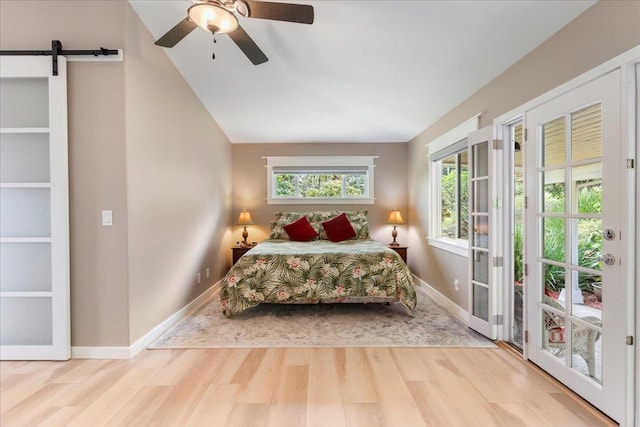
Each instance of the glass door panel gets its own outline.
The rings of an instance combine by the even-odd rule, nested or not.
[[[52,289],[51,243],[0,243],[0,252],[3,254],[0,258],[0,292],[50,292]]]
[[[0,182],[5,183],[46,183],[50,182],[49,137],[47,133],[0,133]]]
[[[47,238],[51,236],[50,199],[50,189],[20,188],[1,188],[0,193],[0,237],[20,238],[24,237]]]
[[[0,345],[5,346],[46,346],[52,344],[53,336],[52,324],[51,320],[52,316],[52,303],[50,297],[15,297],[13,298],[4,298],[0,299]]]
[[[511,333],[507,340],[522,350],[523,345],[524,317],[524,262],[523,255],[524,251],[523,242],[524,189],[524,175],[523,152],[525,142],[523,138],[523,125],[521,119],[508,127],[509,144],[505,146],[505,155],[508,155],[508,176],[511,182],[509,196],[505,197],[505,212],[510,212],[511,218],[511,235],[506,247],[511,248],[512,257],[510,262],[508,257],[505,258],[505,265],[510,268],[506,272],[506,284],[512,284],[505,289],[508,296],[508,305],[511,309],[508,318]]]
[[[2,113],[0,116],[0,127],[5,128],[45,128],[49,127],[49,81],[48,77],[39,78],[5,77],[0,79],[0,109]]]
[[[542,157],[542,165],[546,167],[564,164],[565,162],[565,129],[566,129],[564,116],[559,118],[552,120],[541,125],[540,131],[542,136],[543,147],[541,155]]]

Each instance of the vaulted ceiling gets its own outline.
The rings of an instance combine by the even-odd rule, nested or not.
[[[226,34],[217,35],[215,45],[212,35],[199,27],[171,49],[163,48],[232,143],[304,142],[406,142],[419,134],[447,112],[492,80],[591,6],[595,1],[482,0],[440,1],[292,0],[288,2],[314,5],[316,21],[311,25],[239,17],[240,24],[269,58],[269,62],[254,66]],[[128,0],[156,40],[186,16],[190,1],[148,0]]]

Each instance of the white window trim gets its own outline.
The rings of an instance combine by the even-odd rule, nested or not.
[[[266,159],[267,179],[267,204],[374,204],[375,199],[374,194],[374,172],[375,166],[374,161],[378,156],[280,156],[276,157],[262,157]],[[366,167],[368,178],[368,197],[350,198],[290,198],[274,197],[275,186],[273,185],[274,175],[274,167],[289,167],[293,169],[297,167],[308,167],[329,168],[334,166],[345,167]]]
[[[467,138],[469,134],[479,129],[479,124],[480,114],[477,114],[444,134],[425,145],[427,149],[430,169],[430,183],[429,187],[431,195],[431,207],[439,206],[440,192],[440,187],[434,183],[440,183],[440,175],[441,171],[432,167],[434,163],[430,156],[458,143]],[[445,237],[431,237],[439,234],[439,223],[436,213],[432,209],[428,226],[428,234],[426,237],[429,245],[455,254],[461,256],[469,258],[469,245],[468,240],[460,239],[452,239]]]

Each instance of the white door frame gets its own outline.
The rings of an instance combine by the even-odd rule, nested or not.
[[[634,338],[634,346],[627,346],[626,387],[625,413],[620,425],[634,426],[640,424],[640,407],[635,396],[640,396],[640,382],[635,382],[640,362],[640,348],[637,331],[640,331],[640,292],[636,292],[636,284],[640,284],[640,266],[637,262],[637,255],[640,251],[640,198],[635,195],[640,187],[640,175],[637,171],[640,158],[640,91],[635,66],[640,63],[640,45],[639,45],[567,82],[494,119],[494,126],[503,127],[523,116],[524,112],[532,109],[597,78],[615,69],[620,68],[622,77],[622,103],[621,107],[622,149],[626,149],[626,158],[634,160],[635,168],[627,170],[627,185],[629,189],[629,198],[626,225],[628,234],[636,239],[628,239],[627,248],[628,261],[626,275],[627,288],[625,292],[628,296],[626,310],[626,335]],[[525,341],[523,356],[525,360],[528,348]]]

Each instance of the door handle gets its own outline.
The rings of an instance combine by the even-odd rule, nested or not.
[[[606,265],[614,265],[615,263],[615,256],[614,256],[610,254],[606,253],[602,255],[602,259],[603,261]]]

